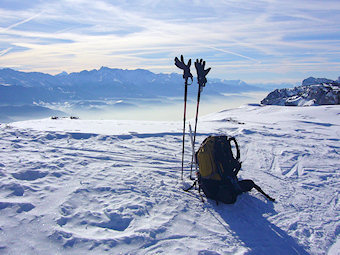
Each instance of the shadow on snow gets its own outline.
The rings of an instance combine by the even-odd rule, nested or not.
[[[232,205],[216,204],[216,202],[208,199],[209,207],[220,215],[220,219],[214,215],[214,212],[210,211],[210,212],[225,228],[229,232],[242,242],[250,250],[245,254],[309,254],[301,244],[298,244],[296,240],[283,230],[269,221],[263,214],[272,215],[278,214],[273,207],[273,203],[269,201],[265,202],[255,197],[248,194],[244,194],[238,197],[238,201]]]

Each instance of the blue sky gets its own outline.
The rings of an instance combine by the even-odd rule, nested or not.
[[[148,0],[141,1],[75,0],[58,0],[54,1],[32,0],[28,1],[10,0],[0,0],[0,68],[8,67],[23,71],[38,71],[56,74],[62,71],[70,72],[84,70],[97,69],[103,66],[114,68],[130,69],[145,68],[157,73],[181,72],[174,65],[173,57],[184,55],[185,59],[203,58],[212,69],[208,76],[225,79],[240,79],[249,83],[264,82],[298,82],[309,76],[337,79],[340,74],[340,0],[277,0],[253,0],[187,1],[165,0],[160,1]]]

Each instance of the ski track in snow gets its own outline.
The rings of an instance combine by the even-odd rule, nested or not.
[[[192,183],[187,179],[191,149],[188,136],[186,142],[186,179],[184,184],[180,179],[182,123],[168,122],[93,121],[71,120],[45,120],[18,122],[0,126],[0,151],[0,254],[7,254],[237,254],[339,254],[340,210],[339,194],[340,106],[300,107],[255,106],[248,105],[236,109],[224,111],[201,118],[198,128],[197,144],[201,143],[209,134],[228,134],[236,137],[240,146],[242,166],[239,176],[244,179],[251,178],[278,202],[272,204],[255,191],[239,196],[235,205],[226,205],[205,199],[203,204],[197,191],[183,192],[181,187]]]

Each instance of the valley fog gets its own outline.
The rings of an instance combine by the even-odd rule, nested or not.
[[[82,119],[93,120],[110,120],[114,119],[121,120],[141,120],[164,121],[179,121],[183,119],[183,106],[184,108],[183,98],[173,98],[163,97],[165,98],[143,99],[134,99],[136,98],[101,100],[79,101],[74,101],[52,104],[44,104],[43,106],[50,108],[50,109],[62,111],[68,115],[78,117]],[[253,92],[249,93],[227,94],[223,96],[210,96],[202,95],[201,98],[199,107],[199,115],[201,116],[222,110],[235,108],[245,104],[255,103],[257,104],[266,96],[267,92]],[[197,103],[196,98],[188,98],[187,105],[187,119],[191,119],[195,117]]]

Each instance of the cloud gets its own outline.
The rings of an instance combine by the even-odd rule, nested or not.
[[[321,1],[310,0],[306,1],[237,0],[203,1],[182,1],[179,5],[178,1],[118,1],[113,2],[103,0],[94,2],[87,0],[62,0],[58,1],[43,1],[24,15],[28,17],[13,23],[16,11],[1,9],[4,18],[0,23],[0,33],[7,36],[0,38],[6,49],[13,48],[1,55],[0,66],[19,64],[26,70],[43,70],[55,73],[63,70],[70,71],[97,68],[103,65],[120,68],[148,68],[155,71],[170,72],[177,71],[172,62],[174,57],[182,54],[191,58],[203,58],[214,65],[211,73],[222,78],[238,75],[240,79],[249,76],[249,72],[257,72],[278,74],[298,71],[303,75],[320,70],[333,70],[333,66],[339,66],[340,58],[333,55],[340,51],[339,3],[331,0]],[[26,47],[27,51],[15,52],[15,47]],[[23,17],[23,12],[18,10],[18,17]],[[31,26],[19,26],[26,23]]]

